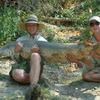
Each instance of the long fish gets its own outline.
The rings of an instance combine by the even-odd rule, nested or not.
[[[46,42],[38,41],[34,43],[34,41],[30,40],[32,41],[28,40],[27,40],[20,41],[23,43],[23,47],[22,49],[20,53],[19,51],[19,56],[20,54],[23,58],[28,59],[30,59],[30,57],[32,53],[32,51],[31,50],[34,45],[34,44],[38,45],[38,46],[40,50],[40,54],[43,59],[48,63],[65,63],[69,61],[71,61],[71,59],[73,59],[74,56],[75,58],[76,59],[82,62],[83,60],[83,63],[85,58],[86,65],[87,64],[91,64],[91,59],[87,59],[90,58],[87,56],[90,56],[90,53],[93,48],[94,47],[88,46],[90,47],[84,47],[86,46],[75,43],[64,43]],[[14,50],[16,45],[16,42],[11,42],[0,48],[0,58],[10,57],[14,58],[12,57],[16,55],[16,54]]]

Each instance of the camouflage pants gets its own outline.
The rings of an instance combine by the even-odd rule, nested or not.
[[[12,75],[12,71],[15,69],[24,69],[26,73],[29,73],[30,71],[30,60],[23,59],[22,57],[19,57],[18,61],[17,62],[17,63],[12,64],[12,67],[10,72],[9,73],[10,77],[13,79]],[[40,76],[40,78],[43,71],[43,69],[44,61],[42,59],[41,64]]]
[[[83,63],[82,62],[83,68],[83,73],[93,70],[92,71],[99,73],[100,73],[100,59],[91,58],[92,60],[92,65],[94,66],[89,66]]]

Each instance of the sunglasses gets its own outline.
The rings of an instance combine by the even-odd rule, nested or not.
[[[98,26],[100,23],[96,21],[97,22],[90,22],[90,27],[94,27],[92,26],[96,25]]]

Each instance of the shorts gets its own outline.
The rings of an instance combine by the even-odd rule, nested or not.
[[[100,74],[100,59],[96,59],[92,58],[93,60],[92,61],[92,65],[94,66],[89,66],[83,63],[82,64],[83,67],[82,72],[85,73],[92,70],[92,71],[97,72],[99,72]]]
[[[10,78],[14,80],[12,76],[12,71],[15,69],[24,69],[26,73],[29,73],[30,71],[30,60],[20,59],[17,64],[12,64],[12,67],[10,72],[9,73]],[[45,61],[41,60],[41,64],[40,77],[43,71],[44,62]]]

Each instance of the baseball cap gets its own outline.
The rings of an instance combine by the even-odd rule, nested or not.
[[[94,20],[100,23],[100,17],[98,16],[94,16],[90,18],[89,21],[93,21]]]

